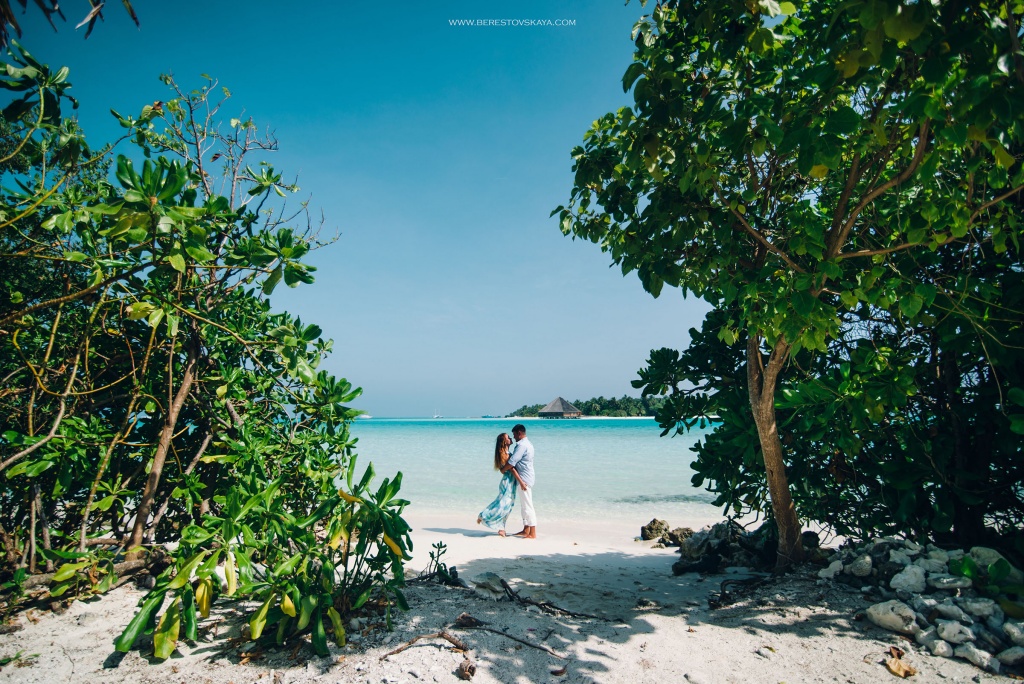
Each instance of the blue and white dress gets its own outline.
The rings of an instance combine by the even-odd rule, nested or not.
[[[482,524],[494,530],[499,531],[504,529],[506,521],[513,509],[516,498],[517,483],[513,472],[509,471],[502,476],[497,497],[479,514]]]

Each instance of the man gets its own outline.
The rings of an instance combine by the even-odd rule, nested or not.
[[[534,458],[534,449],[531,442],[527,439],[525,426],[517,423],[512,430],[512,435],[516,442],[502,471],[507,472],[514,468],[523,484],[520,488],[520,497],[524,529],[513,536],[532,539],[536,538],[536,517],[532,497],[535,478],[533,462]]]

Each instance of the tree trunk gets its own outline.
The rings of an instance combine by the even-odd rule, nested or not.
[[[160,481],[163,466],[170,448],[178,417],[194,382],[196,370],[196,355],[194,348],[189,350],[180,385],[168,410],[147,480],[138,507],[128,547],[130,551],[126,557],[130,560],[138,557],[138,548],[143,542],[148,519]]]
[[[759,438],[772,508],[778,531],[778,550],[776,570],[784,569],[803,560],[803,551],[801,539],[801,527],[790,492],[784,463],[781,443],[777,429],[775,406],[775,392],[778,376],[788,356],[790,346],[781,339],[775,346],[768,358],[768,365],[764,367],[758,336],[749,336],[747,345],[748,396]]]
[[[966,548],[983,543],[985,535],[984,505],[973,505],[965,501],[959,496],[960,492],[977,495],[986,489],[989,454],[984,450],[970,448],[962,417],[965,411],[960,393],[962,375],[955,356],[948,352],[942,352],[939,357],[941,362],[940,371],[943,383],[944,399],[942,408],[948,428],[952,434],[954,455],[953,494],[954,514],[953,531],[957,542]]]

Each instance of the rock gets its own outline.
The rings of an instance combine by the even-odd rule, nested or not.
[[[962,558],[967,554],[961,549],[955,549],[947,552],[950,561],[957,560]]]
[[[889,561],[884,561],[875,565],[873,574],[876,576],[876,579],[880,586],[887,586],[896,575],[903,571],[906,566]]]
[[[485,572],[473,578],[472,583],[476,591],[483,596],[496,600],[502,598],[505,594],[504,589],[501,583],[501,577],[492,572]]]
[[[1014,645],[1024,647],[1024,623],[1007,621],[1003,625],[1003,632],[1010,640]]]
[[[927,629],[931,624],[927,616],[921,613],[922,612],[915,611],[916,621],[918,625],[924,629]]]
[[[945,619],[950,620],[958,621],[969,625],[974,623],[973,619],[969,616],[958,606],[953,604],[951,600],[947,599],[936,605],[934,609]]]
[[[705,573],[714,573],[718,572],[722,560],[721,556],[716,553],[708,553],[699,560],[695,561],[680,560],[675,562],[672,566],[672,571],[674,575],[680,575],[692,572]]]
[[[1024,662],[1024,647],[1019,646],[1015,646],[1001,652],[997,655],[997,659],[1004,665],[1011,666],[1015,666]]]
[[[959,600],[960,607],[967,613],[976,618],[984,619],[993,615],[996,605],[992,599],[984,598],[964,598]]]
[[[911,634],[917,629],[915,613],[910,607],[899,601],[892,600],[872,605],[865,612],[867,618],[874,624],[885,629],[902,633]]]
[[[929,644],[928,649],[934,655],[939,657],[950,658],[954,656],[954,649],[949,643],[940,639],[938,639]]]
[[[756,654],[766,659],[771,659],[775,654],[766,647],[759,647],[753,652]]]
[[[642,527],[640,535],[642,540],[651,540],[659,538],[664,534],[669,531],[668,523],[662,520],[655,519],[651,520],[648,524]]]
[[[888,561],[903,566],[909,565],[911,562],[911,558],[904,550],[898,549],[892,549],[889,553]]]
[[[835,560],[827,567],[819,570],[818,577],[824,579],[832,579],[843,570],[843,562],[840,560]]]
[[[661,540],[666,546],[681,546],[683,542],[693,536],[695,533],[693,529],[686,527],[679,527],[667,532],[662,535]]]
[[[936,620],[936,627],[938,636],[945,641],[955,644],[960,644],[970,641],[974,641],[975,637],[972,631],[958,622],[950,620]]]
[[[927,558],[940,561],[947,564],[950,558],[948,552],[930,545],[928,547]]]
[[[1000,560],[1006,560],[1002,554],[992,548],[978,546],[970,549],[969,555],[973,558],[980,567],[984,569]],[[1024,584],[1024,573],[1011,565],[1011,569],[1004,582],[1006,584]]]
[[[893,590],[915,593],[920,593],[926,590],[926,571],[921,567],[914,565],[908,565],[890,580],[889,585]]]
[[[930,627],[917,632],[914,636],[916,642],[922,646],[929,647],[934,641],[939,640],[936,628],[934,627]]]
[[[904,547],[906,551],[912,555],[920,553],[923,549],[922,545],[910,540],[906,540],[904,543]]]
[[[886,557],[890,550],[895,547],[894,542],[889,539],[877,539],[865,547],[866,552],[873,556],[878,556],[882,558]]]
[[[952,590],[968,588],[972,586],[972,581],[965,577],[961,577],[944,574],[936,574],[928,577],[927,582],[928,586],[940,590]]]
[[[872,559],[870,555],[865,554],[858,557],[844,568],[845,572],[856,577],[865,577],[871,574],[872,566]]]
[[[923,569],[928,573],[933,574],[948,574],[948,563],[942,561],[929,558],[919,558],[913,561],[914,565]]]
[[[992,655],[980,649],[970,643],[965,643],[958,646],[953,650],[956,656],[967,660],[981,668],[994,673],[999,673],[1001,662]]]
[[[1004,650],[1009,646],[1003,640],[989,630],[981,623],[974,623],[970,628],[976,639],[976,643],[980,644],[982,648],[993,653],[997,653]]]
[[[984,620],[987,626],[997,633],[1002,634],[1003,632],[1003,626],[1005,619],[1005,614],[1000,606],[998,604],[993,607],[993,614]]]
[[[927,615],[937,606],[938,602],[936,599],[922,596],[916,596],[911,601],[910,605],[917,611]]]

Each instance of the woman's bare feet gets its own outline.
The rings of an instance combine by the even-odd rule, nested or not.
[[[479,515],[476,520],[477,525],[478,524],[482,524],[482,519]]]
[[[502,537],[506,537],[506,534],[504,530],[499,530],[498,533],[498,535]]]

